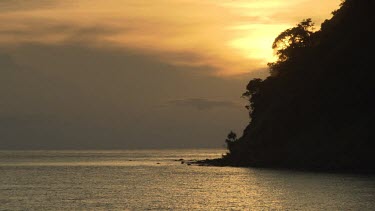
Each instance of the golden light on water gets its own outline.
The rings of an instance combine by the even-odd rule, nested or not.
[[[0,2],[0,8],[11,8],[0,12],[0,44],[7,46],[19,45],[26,43],[38,43],[58,45],[73,43],[99,48],[112,48],[130,50],[134,50],[143,54],[149,54],[166,63],[181,65],[211,67],[217,75],[230,75],[256,71],[266,67],[266,63],[275,59],[271,47],[274,38],[282,31],[294,25],[304,18],[312,17],[318,24],[330,16],[330,12],[338,7],[340,0],[325,1],[295,0],[286,2],[279,0],[253,1],[211,0],[206,1],[190,0],[169,1],[163,0],[154,1],[138,0],[128,0],[124,1],[112,0],[108,1],[96,0],[91,1],[83,0],[75,1],[51,1],[47,4],[43,1],[24,7]]]
[[[18,210],[46,208],[52,210],[152,210],[226,210],[230,209],[241,210],[351,210],[370,210],[374,205],[374,182],[373,177],[345,174],[327,174],[254,168],[205,167],[181,165],[180,161],[173,161],[180,158],[202,159],[219,157],[223,150],[154,150],[90,151],[86,150],[74,151],[0,151],[0,166],[5,173],[0,174],[0,182],[2,189],[2,200],[7,202],[0,205],[5,210]]]

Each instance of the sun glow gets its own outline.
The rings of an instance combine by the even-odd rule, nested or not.
[[[242,37],[236,38],[229,42],[229,46],[237,50],[241,51],[243,55],[250,59],[254,58],[265,62],[265,63],[274,61],[276,58],[271,47],[276,35],[281,31],[286,28],[290,27],[290,25],[284,25],[282,24],[278,25],[256,24],[251,25],[243,25],[232,27],[232,30],[236,31],[240,31],[243,33],[240,33]]]
[[[282,31],[294,25],[302,19],[309,17],[318,17],[318,23],[330,16],[329,12],[338,7],[340,0],[336,0],[328,2],[321,0],[317,1],[295,0],[286,2],[279,0],[252,1],[212,0],[205,1],[191,0],[180,0],[171,2],[166,0],[149,1],[143,0],[128,0],[124,1],[114,0],[103,1],[99,0],[79,0],[75,1],[51,1],[51,5],[45,6],[41,3],[35,3],[33,9],[25,8],[0,12],[0,44],[9,46],[37,42],[35,43],[54,44],[79,43],[93,47],[120,48],[127,50],[132,49],[148,54],[152,54],[155,58],[171,64],[212,67],[217,75],[227,75],[240,74],[261,69],[266,67],[266,63],[275,59],[271,48],[274,38]],[[314,5],[315,11],[305,7],[306,5]],[[0,6],[8,3],[0,3]]]

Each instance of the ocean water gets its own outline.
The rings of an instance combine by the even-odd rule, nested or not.
[[[176,160],[181,159],[200,159],[220,157],[224,150],[141,150],[139,151],[0,151],[0,210],[375,210],[375,177],[368,175],[313,173],[291,171],[244,168],[187,166]]]

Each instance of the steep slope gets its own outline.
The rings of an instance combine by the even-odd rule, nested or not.
[[[308,18],[293,28],[285,31],[276,39],[273,47],[278,52],[279,58],[277,62],[270,64],[271,76],[264,80],[257,79],[251,80],[244,95],[249,98],[249,106],[251,121],[244,131],[244,135],[237,140],[228,143],[229,153],[220,161],[228,165],[251,166],[265,166],[298,168],[340,170],[362,170],[371,171],[375,170],[375,77],[373,64],[375,60],[374,53],[373,29],[374,25],[374,0],[348,0],[343,2],[340,9],[334,12],[333,18],[324,22],[320,31],[315,32],[311,31],[312,23]]]

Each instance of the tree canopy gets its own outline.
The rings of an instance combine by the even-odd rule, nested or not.
[[[249,102],[248,108],[251,120],[241,137],[231,135],[227,140],[229,152],[229,156],[224,157],[226,162],[235,165],[270,166],[343,169],[375,169],[375,125],[373,121],[375,117],[375,74],[372,70],[372,64],[375,57],[373,51],[374,47],[371,26],[375,20],[373,10],[375,1],[369,0],[346,0],[341,4],[341,8],[333,12],[333,17],[323,23],[320,30],[315,31],[314,24],[311,19],[305,19],[295,26],[280,33],[276,38],[272,46],[278,58],[277,62],[269,63],[270,76],[265,79],[255,78],[249,82],[243,95]]]

